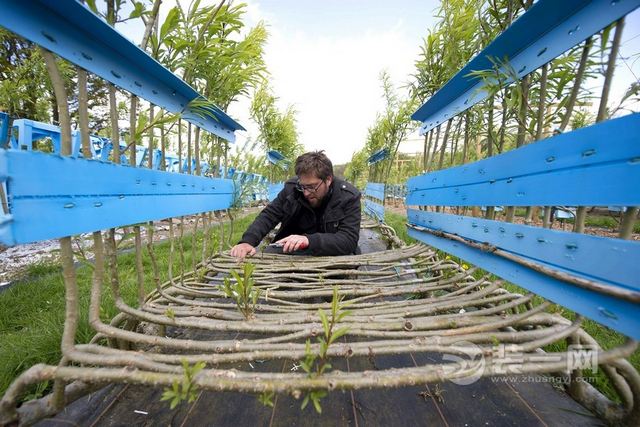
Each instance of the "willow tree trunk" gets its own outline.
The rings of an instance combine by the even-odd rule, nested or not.
[[[160,145],[161,153],[159,169],[163,171],[167,170],[166,169],[166,133],[164,125],[160,124]]]
[[[427,171],[428,172],[431,170],[435,156],[438,146],[440,134],[441,126],[438,126],[436,130],[436,135],[433,146],[431,156],[430,155]]]
[[[78,310],[78,290],[73,259],[72,241],[70,237],[64,237],[59,240],[60,244],[60,256],[63,269],[63,274],[65,286],[65,320],[61,344],[62,358],[59,365],[63,366],[67,364],[67,355],[74,350],[79,315]],[[68,107],[66,89],[54,56],[50,51],[39,48],[48,70],[56,100],[61,136],[61,156],[70,156],[72,152],[70,115]],[[55,380],[54,387],[53,405],[60,410],[64,405],[64,396],[65,382],[61,380]]]
[[[91,148],[89,127],[88,106],[87,79],[87,73],[84,69],[77,67],[79,97],[78,98],[78,114],[81,142],[83,158],[87,159],[91,158]]]
[[[116,164],[120,164],[120,150],[119,137],[118,114],[116,95],[116,87],[112,84],[108,84],[109,98],[110,111],[111,131],[111,139],[113,150],[113,162]]]
[[[137,113],[137,109],[138,99],[136,95],[132,95],[130,99],[130,107],[129,124],[130,130],[129,135],[129,139],[128,143],[130,152],[129,164],[134,167],[137,165],[136,152],[136,135]]]
[[[195,130],[194,141],[194,145],[195,159],[196,167],[195,171],[196,175],[201,175],[200,154],[200,128],[196,126]]]
[[[446,126],[445,133],[443,138],[443,142],[440,149],[440,155],[438,164],[438,168],[440,171],[443,167],[444,161],[444,156],[446,149],[450,132],[452,121],[454,119],[449,119]]]
[[[489,97],[488,104],[487,129],[487,157],[492,157],[493,155],[494,144],[493,121],[494,97],[493,95]]]
[[[178,173],[182,173],[182,148],[183,150],[182,143],[182,122],[180,118],[178,121]]]
[[[607,106],[610,89],[615,69],[615,65],[619,49],[622,34],[624,27],[624,17],[616,21],[616,29],[612,44],[611,50],[609,56],[607,66],[600,102],[596,123],[603,121],[607,118]],[[587,210],[587,206],[580,206],[577,210],[574,231],[582,233],[584,230]],[[629,220],[627,214],[633,210],[628,209],[623,218],[621,229],[627,227],[624,223]]]
[[[545,125],[546,95],[547,90],[548,68],[548,64],[543,64],[541,71],[540,84],[539,101],[538,99],[537,113],[536,134],[535,138],[537,142],[542,139]],[[526,210],[524,223],[528,225],[533,221],[534,212],[537,216],[538,209],[531,206],[528,206]]]
[[[464,117],[464,138],[463,149],[462,164],[466,164],[468,155],[469,146],[469,142],[470,138],[469,137],[470,120],[470,114],[469,110],[467,110]]]
[[[187,172],[188,174],[192,174],[192,127],[191,123],[188,123],[187,132]]]
[[[570,122],[570,119],[578,97],[582,82],[584,78],[584,74],[588,63],[589,53],[593,43],[592,37],[589,37],[585,42],[582,52],[576,75],[574,80],[574,84],[567,103],[564,116],[559,128],[560,132],[564,132]]]
[[[431,141],[433,133],[433,129],[431,129],[428,134],[425,134],[424,137],[423,159],[422,166],[422,170],[426,172],[427,168],[428,156],[429,150],[430,152]]]

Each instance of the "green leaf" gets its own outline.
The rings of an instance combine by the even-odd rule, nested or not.
[[[231,274],[238,284],[243,284],[244,282],[244,281],[237,272],[233,269],[231,269],[230,272]]]
[[[165,389],[162,395],[160,400],[163,401],[169,400],[173,398],[175,394],[173,392],[171,389]]]
[[[327,343],[323,337],[321,337],[320,339],[319,337],[320,349],[320,353],[322,357],[326,354],[328,348],[328,344]]]
[[[333,332],[332,336],[331,336],[329,344],[333,343],[333,342],[346,334],[348,334],[347,333],[349,329],[348,327],[343,327]]]
[[[179,404],[181,400],[180,397],[176,396],[171,402],[170,405],[170,409],[175,409],[175,407]]]
[[[134,9],[129,16],[129,19],[141,17],[146,11],[143,3],[141,2],[134,2]]]
[[[344,318],[352,313],[352,311],[350,310],[343,310],[345,311],[341,311],[337,318],[337,322],[341,321]]]
[[[304,399],[301,405],[301,410],[304,410],[307,405],[308,404],[310,399],[310,395],[308,394],[307,394]]]
[[[338,309],[338,293],[337,286],[334,286],[333,289],[332,308],[332,313],[336,313]]]
[[[160,32],[160,40],[164,40],[167,35],[172,32],[176,29],[180,22],[179,11],[179,7],[173,7],[169,12],[164,22],[161,27]]]
[[[330,330],[328,319],[326,315],[322,309],[318,309],[318,313],[321,320],[325,336],[329,336]]]
[[[90,10],[95,13],[95,14],[100,15],[100,14],[97,8],[95,0],[86,0],[86,3]]]
[[[314,407],[318,414],[322,413],[322,409],[320,404],[320,400],[326,396],[327,392],[324,390],[315,390],[317,391],[313,391],[310,393],[311,397],[312,402],[313,400]]]
[[[601,57],[603,57],[606,50],[607,45],[611,30],[615,27],[615,23],[613,23],[608,26],[602,31],[601,42]]]
[[[258,396],[259,401],[265,406],[271,407],[273,408],[274,407],[273,398],[275,393],[271,392],[265,391]]]
[[[206,362],[202,361],[198,361],[194,366],[192,372],[194,376],[206,367]]]

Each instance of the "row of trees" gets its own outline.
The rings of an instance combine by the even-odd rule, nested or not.
[[[476,71],[475,76],[484,81],[490,95],[486,101],[453,118],[425,135],[423,154],[414,160],[423,173],[465,163],[494,155],[549,136],[556,132],[582,127],[607,118],[625,109],[630,103],[637,102],[640,86],[637,82],[631,85],[623,98],[610,104],[609,92],[624,23],[622,19],[529,75],[516,84],[504,85],[505,80],[513,76],[515,71],[499,72],[500,59],[496,58],[495,69]],[[388,75],[383,74],[381,78],[383,93],[388,106],[369,129],[365,147],[354,154],[345,171],[346,178],[358,183],[369,181],[388,182],[404,182],[408,176],[392,175],[390,167],[397,155],[398,144],[419,125],[409,119],[410,114],[433,95],[461,68],[532,5],[532,1],[502,0],[443,0],[437,12],[438,22],[424,39],[411,82],[404,87],[403,95],[393,95]],[[388,160],[371,168],[367,167],[366,161],[369,156],[381,148],[387,148],[391,154]],[[605,80],[599,92],[594,89],[595,78]]]
[[[110,0],[101,3],[87,0],[87,6],[116,28],[126,21],[141,20],[146,28],[140,47],[189,84],[206,98],[224,110],[242,97],[253,97],[252,116],[259,125],[260,134],[256,141],[264,150],[275,149],[292,155],[299,151],[294,111],[290,108],[282,113],[276,106],[276,99],[267,87],[268,72],[264,60],[264,49],[268,36],[266,25],[262,22],[248,29],[243,20],[247,4],[222,0],[218,5],[202,6],[200,0],[194,0],[185,8],[179,3],[169,11],[163,21],[159,23],[160,0],[151,2]],[[219,166],[229,160],[236,161],[230,166],[254,168],[250,172],[264,172],[268,170],[263,156],[251,155],[248,149],[227,160],[229,144],[216,136],[182,123],[179,118],[122,93],[113,86],[89,74],[86,85],[90,132],[110,137],[115,143],[123,134],[129,146],[145,143],[151,148],[162,148],[176,152],[185,159],[207,160],[210,164]],[[28,42],[0,28],[0,110],[7,112],[13,118],[26,118],[59,124],[54,93],[40,50]],[[72,123],[77,127],[79,122],[77,115],[84,72],[59,59],[58,63],[68,96]],[[127,132],[122,132],[118,125],[129,120]],[[117,148],[114,153],[114,161],[119,158]],[[273,137],[284,133],[284,138]]]

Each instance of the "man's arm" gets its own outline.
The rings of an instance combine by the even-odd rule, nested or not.
[[[340,224],[336,233],[318,233],[307,235],[309,242],[309,249],[312,255],[317,256],[346,255],[354,253],[358,245],[361,216],[361,211],[360,194],[358,193],[352,197],[344,207],[344,211],[345,215]]]
[[[259,214],[243,235],[239,243],[247,243],[254,247],[258,245],[263,238],[284,218],[284,203],[286,199],[286,193],[284,188],[274,200],[267,205]]]

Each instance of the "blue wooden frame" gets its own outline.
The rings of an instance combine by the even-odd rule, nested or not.
[[[505,73],[508,66],[520,79],[623,16],[640,6],[640,0],[561,0],[539,0],[533,6],[464,67],[432,97],[412,115],[412,119],[424,122],[420,132],[425,133],[487,98],[487,91],[483,89],[483,82],[469,73],[473,71],[493,69],[495,60],[508,62],[499,68]]]
[[[636,339],[640,336],[640,243],[470,217],[410,209],[408,213],[409,236],[463,259],[542,296]],[[408,179],[406,204],[416,206],[636,206],[640,205],[640,113],[627,116],[549,138],[485,160]],[[511,78],[505,84],[523,77],[636,8],[640,5],[640,0],[617,1],[603,0],[540,0],[462,69],[411,117],[424,123],[420,131],[427,132],[484,99],[487,94],[482,81],[469,74],[473,71],[492,69],[498,60],[502,71],[512,70]]]
[[[364,209],[365,214],[380,222],[384,222],[384,217],[385,213],[384,206],[385,183],[367,183],[365,188]]]
[[[640,205],[640,122],[640,114],[633,114],[615,119],[537,142],[484,160],[412,178],[407,181],[407,205],[434,205],[453,206],[494,205],[529,206],[534,205],[605,206],[610,205],[631,206]]]
[[[269,202],[274,201],[277,196],[284,188],[284,183],[280,182],[282,183],[271,183],[267,185],[268,199]]]
[[[0,111],[0,148],[4,146],[9,143],[9,118],[8,114]]]
[[[388,158],[390,153],[388,148],[384,148],[377,151],[368,158],[367,162],[369,166],[371,166],[375,164]]]
[[[413,228],[408,228],[408,236],[461,258],[509,281],[525,288],[556,303],[568,308],[635,339],[640,339],[640,316],[638,316],[639,304],[589,290],[552,278],[547,275],[486,251],[479,250],[462,243],[417,230]],[[621,257],[626,257],[624,250],[618,250],[612,245],[611,253]],[[621,241],[623,246],[636,245],[636,243]],[[597,260],[595,266],[603,266],[602,262]],[[627,263],[638,262],[628,258]],[[637,280],[631,284],[637,288]],[[500,223],[495,227],[502,227],[504,223]],[[627,271],[633,269],[627,264]],[[418,221],[415,217],[410,221]],[[535,238],[531,235],[528,240]],[[563,246],[558,242],[557,247]],[[451,228],[449,223],[447,229]]]
[[[40,0],[0,0],[0,25],[13,32],[45,48],[133,94],[141,97],[173,113],[181,113],[184,119],[231,142],[235,140],[234,131],[245,129],[213,104],[204,108],[194,108],[189,104],[195,100],[204,99],[192,88],[76,0],[58,0],[54,1]]]
[[[216,179],[126,166],[79,158],[66,157],[31,151],[0,150],[0,179],[6,183],[10,213],[0,215],[0,244],[12,245],[56,238],[142,222],[225,209],[234,205],[234,186],[232,181],[227,179]]]

